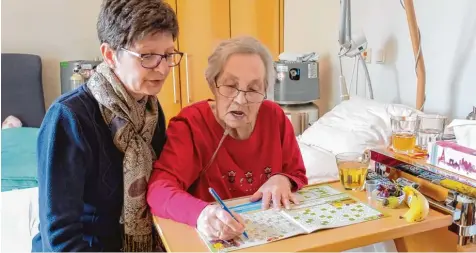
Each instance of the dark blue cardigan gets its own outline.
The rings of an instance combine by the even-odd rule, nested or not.
[[[32,251],[36,252],[93,251],[119,252],[122,246],[122,227],[119,222],[123,201],[123,170],[122,166],[123,154],[114,145],[110,130],[103,120],[97,103],[84,85],[69,93],[62,96],[52,104],[44,119],[39,132],[37,147],[38,161],[40,232],[32,241]],[[152,143],[158,157],[166,140],[164,115],[159,104],[159,122]]]

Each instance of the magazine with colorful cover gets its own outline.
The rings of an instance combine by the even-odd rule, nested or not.
[[[202,239],[207,245],[211,252],[227,252],[251,247],[303,234],[307,234],[324,229],[340,227],[363,222],[383,218],[384,214],[349,195],[341,192],[327,185],[319,185],[321,186],[307,187],[295,193],[300,201],[300,205],[294,205],[288,210],[284,209],[277,211],[273,209],[261,210],[261,202],[253,202],[231,207],[229,208],[242,216],[245,221],[246,231],[248,235],[248,239],[242,235],[238,238],[226,241],[222,240],[209,240],[203,235],[199,233]]]

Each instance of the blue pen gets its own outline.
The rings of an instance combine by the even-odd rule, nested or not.
[[[216,193],[214,189],[210,187],[209,190],[210,193],[217,202],[218,203],[220,204],[223,209],[227,212],[237,221],[238,221],[234,215],[232,213],[221,199],[217,193]],[[243,234],[248,240],[249,238],[247,234],[245,230],[243,233]]]

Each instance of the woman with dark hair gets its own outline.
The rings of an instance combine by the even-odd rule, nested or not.
[[[103,61],[98,67],[88,83],[57,99],[49,108],[39,132],[38,143],[38,171],[40,214],[40,232],[33,240],[32,251],[110,251],[154,251],[158,241],[153,228],[152,219],[146,200],[146,190],[154,159],[159,156],[166,139],[164,115],[156,96],[160,91],[171,68],[179,64],[182,54],[174,49],[174,42],[178,33],[178,22],[173,9],[162,0],[103,0],[97,24],[97,29]]]

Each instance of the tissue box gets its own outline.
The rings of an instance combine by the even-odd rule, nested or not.
[[[438,167],[472,179],[476,180],[476,150],[466,147],[460,145],[455,142],[445,141],[439,141],[435,142],[429,143],[428,148],[429,155],[428,159],[428,163]]]
[[[457,143],[464,146],[472,149],[476,149],[476,120],[464,120],[456,119],[452,121],[448,127],[448,130],[453,130],[454,133],[456,138]]]

